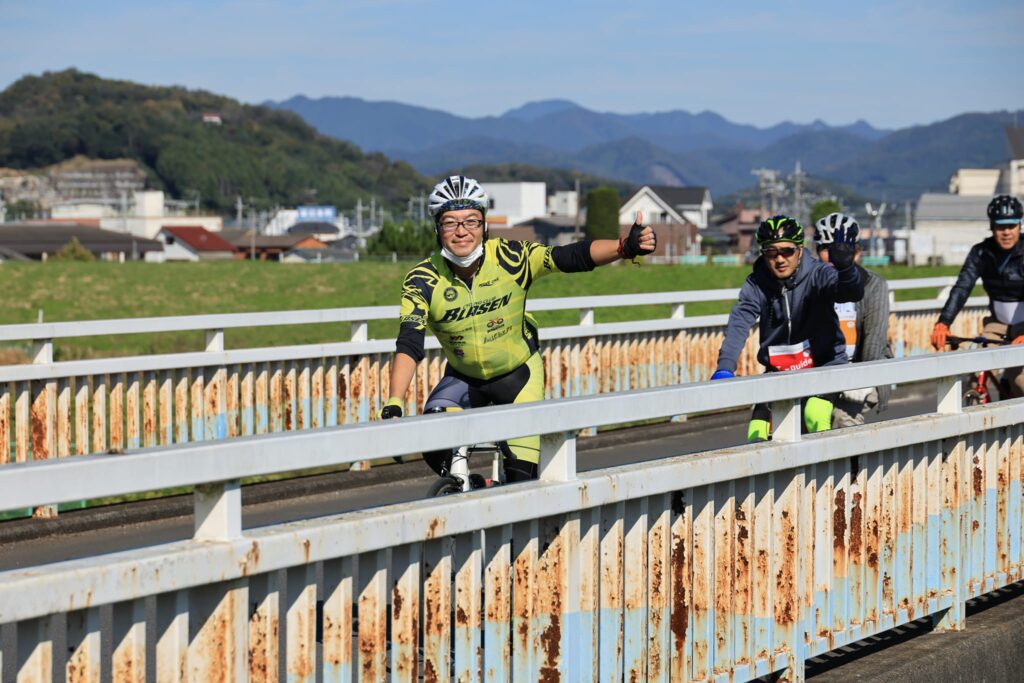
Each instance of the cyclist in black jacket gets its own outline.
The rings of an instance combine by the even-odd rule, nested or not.
[[[992,236],[973,246],[967,257],[932,333],[931,342],[938,351],[945,346],[950,326],[962,308],[979,277],[989,298],[990,315],[984,318],[982,336],[996,341],[1011,340],[1015,344],[1024,344],[1024,245],[1021,241],[1021,228],[1024,210],[1020,201],[1011,195],[998,195],[990,203],[987,210]],[[1024,396],[1024,374],[1021,367],[1004,370],[1004,378],[1010,386],[1011,397]]]

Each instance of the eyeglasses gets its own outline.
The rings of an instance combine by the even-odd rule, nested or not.
[[[474,231],[480,229],[484,223],[481,219],[472,218],[461,221],[451,220],[441,221],[440,227],[443,232],[448,233],[454,232],[459,226],[461,226],[470,231]]]
[[[796,254],[798,250],[798,247],[784,247],[780,248],[770,247],[761,250],[763,256],[770,260],[775,258],[780,255],[786,258],[790,258]]]

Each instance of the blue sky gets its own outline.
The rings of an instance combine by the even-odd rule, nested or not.
[[[0,0],[0,88],[23,76],[72,66],[110,78],[205,89],[253,103],[303,94],[313,97],[332,95],[405,102],[469,116],[496,115],[529,101],[561,97],[598,111],[643,112],[672,110],[715,111],[734,121],[764,126],[787,120],[806,122],[819,118],[836,125],[864,119],[881,128],[933,122],[963,112],[1024,108],[1024,2],[1013,0],[810,2],[733,2],[566,0],[499,2],[447,2],[443,0],[239,1],[171,2]]]

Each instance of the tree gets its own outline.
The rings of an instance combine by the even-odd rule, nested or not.
[[[84,247],[76,237],[72,237],[70,241],[66,244],[50,258],[57,261],[74,261],[91,262],[96,260],[94,254]]]
[[[835,199],[825,199],[817,202],[811,207],[811,216],[810,220],[812,225],[816,224],[818,220],[832,213],[842,212],[842,207]]]
[[[587,214],[585,228],[586,236],[591,239],[619,239],[619,211],[620,201],[616,190],[610,187],[600,187],[589,191],[586,197]]]
[[[424,257],[430,253],[436,245],[436,239],[433,224],[429,222],[416,224],[409,220],[399,223],[385,221],[380,231],[368,240],[366,252],[371,255],[389,255],[393,253],[406,256]]]

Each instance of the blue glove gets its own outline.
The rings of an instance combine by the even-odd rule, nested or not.
[[[722,369],[717,370],[711,375],[710,380],[714,381],[715,380],[726,379],[735,377],[734,373],[728,370]]]

